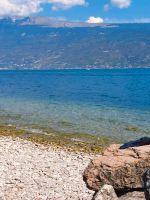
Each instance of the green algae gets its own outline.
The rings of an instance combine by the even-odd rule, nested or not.
[[[58,126],[63,127],[61,128],[66,128],[73,127],[73,123],[66,121],[60,121],[59,123],[58,121]]]
[[[0,136],[9,136],[16,137],[20,137],[26,132],[23,130],[19,129],[15,128],[17,127],[13,125],[13,126],[0,125]]]
[[[109,138],[111,137],[93,135],[82,133],[65,133],[53,130],[52,128],[42,128],[40,129],[44,132],[42,133],[33,133],[29,131],[13,126],[0,125],[0,136],[6,136],[19,137],[19,138],[31,141],[35,143],[46,145],[51,145],[57,148],[61,148],[65,149],[69,151],[79,152],[90,153],[99,154],[97,153],[102,153],[105,148],[116,141],[116,139],[114,142],[114,138]]]
[[[137,127],[130,126],[126,128],[127,131],[132,132],[139,132],[139,128]]]
[[[150,130],[149,129],[145,129],[140,127],[141,128],[133,126],[130,126],[125,129],[130,132],[135,132],[139,133],[148,134],[150,133]]]
[[[23,117],[19,114],[13,114],[15,115],[7,114],[2,114],[4,115],[0,115],[0,120],[5,120],[6,121],[8,119],[12,119],[13,117],[13,120],[19,120]]]

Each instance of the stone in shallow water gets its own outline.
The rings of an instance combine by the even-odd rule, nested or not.
[[[150,145],[142,146],[138,147],[130,148],[123,150],[119,149],[120,145],[111,145],[104,153],[104,154],[100,156],[96,159],[91,161],[90,163],[84,172],[84,179],[88,187],[96,191],[97,191],[105,184],[111,185],[117,190],[125,189],[142,188],[142,183],[141,179],[142,175],[145,170],[145,169],[150,168]]]

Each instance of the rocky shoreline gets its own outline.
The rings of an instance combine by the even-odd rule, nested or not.
[[[1,127],[0,148],[0,200],[136,200],[145,200],[143,186],[141,180],[141,176],[145,170],[150,168],[149,158],[150,152],[149,138],[144,138],[135,142],[130,142],[122,146],[115,144],[110,146],[102,153],[97,154],[87,153],[80,151],[69,151],[68,148],[63,148],[60,146],[52,145],[48,143],[36,141],[31,141],[20,137],[25,131],[13,129],[4,126],[3,129]],[[142,142],[142,146],[138,146],[139,142]]]
[[[84,172],[83,176],[88,188],[93,189],[96,193],[96,198],[93,200],[126,200],[124,199],[131,200],[136,200],[140,199],[142,200],[147,199],[145,200],[150,200],[150,161],[149,163],[150,157],[150,137],[144,137],[137,140],[128,142],[122,145],[114,144],[110,146],[100,155],[92,160],[87,167]],[[144,196],[145,193],[145,198]]]

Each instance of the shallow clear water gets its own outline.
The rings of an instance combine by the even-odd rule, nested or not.
[[[104,135],[117,137],[122,139],[137,138],[146,135],[150,135],[150,69],[126,69],[122,70],[62,70],[40,71],[0,71],[0,122],[5,123],[18,124],[16,125],[31,127],[34,125],[37,127],[51,127],[57,130],[68,132],[80,132]]]

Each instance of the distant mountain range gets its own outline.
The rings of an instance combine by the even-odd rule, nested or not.
[[[24,17],[26,18],[18,17],[13,17],[1,18],[0,21],[2,23],[17,25],[37,25],[51,27],[59,28],[62,27],[62,28],[67,27],[71,27],[69,28],[76,27],[92,27],[102,26],[104,27],[109,25],[105,24],[98,24],[100,23],[95,24],[84,22],[74,22],[66,21],[62,19],[57,19],[49,17],[35,16],[37,17],[34,16],[30,17]]]
[[[0,18],[0,69],[52,69],[85,68],[125,68],[146,67],[150,67],[150,24],[91,24],[79,22],[69,22],[62,20],[58,20],[50,18],[40,17],[35,17],[17,18]]]

